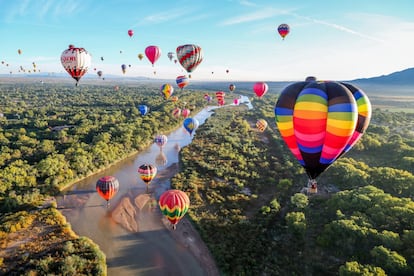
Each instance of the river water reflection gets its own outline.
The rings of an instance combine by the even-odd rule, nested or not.
[[[182,126],[168,135],[168,141],[161,151],[157,145],[153,144],[145,150],[137,155],[119,163],[102,172],[77,183],[67,190],[65,195],[57,198],[58,206],[66,217],[75,232],[80,235],[89,237],[100,246],[101,250],[106,254],[108,267],[108,275],[205,275],[197,260],[188,250],[176,242],[165,227],[161,220],[162,216],[157,207],[156,201],[161,193],[169,188],[170,184],[169,180],[158,182],[156,177],[150,185],[149,195],[147,193],[145,183],[141,180],[137,172],[137,168],[144,163],[156,164],[158,171],[158,175],[162,174],[173,165],[178,163],[178,155],[179,149],[189,144],[192,138]],[[139,213],[132,216],[136,218],[137,228],[133,231],[126,229],[114,221],[112,214],[114,207],[118,205],[121,199],[129,198],[134,199],[140,194],[145,195],[144,201],[138,204],[142,208]],[[113,175],[119,180],[120,189],[107,210],[106,203],[95,191],[96,180],[105,175]],[[213,107],[207,107],[194,116],[201,124],[212,114]]]
[[[147,186],[140,178],[137,172],[138,167],[145,163],[157,164],[158,175],[168,175],[168,170],[176,170],[179,159],[179,149],[191,143],[192,137],[181,127],[167,135],[168,141],[161,151],[155,143],[142,152],[115,165],[100,173],[82,180],[65,191],[65,195],[57,198],[58,207],[66,217],[72,228],[79,235],[88,237],[98,244],[107,257],[108,275],[207,275],[193,254],[173,238],[162,222],[162,216],[158,208],[157,201],[161,193],[170,188],[170,182],[168,178],[163,181],[157,181],[157,176],[150,185],[147,193]],[[95,186],[98,179],[105,175],[113,175],[119,180],[120,190],[112,200],[108,209],[105,202],[95,191]],[[125,200],[137,206],[140,211],[132,214],[118,213],[118,217],[125,215],[130,215],[135,219],[128,227],[122,226],[114,220],[114,210],[117,205],[125,204]],[[216,107],[207,107],[193,117],[202,125]],[[247,97],[241,96],[241,102],[247,104],[248,108],[252,108]],[[136,200],[141,197],[142,201]]]

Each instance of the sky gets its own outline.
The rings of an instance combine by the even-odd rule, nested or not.
[[[321,80],[349,80],[384,75],[414,67],[414,0],[408,0],[261,0],[257,1],[249,0],[179,0],[175,1],[157,0],[128,0],[110,1],[82,0],[0,0],[0,61],[0,74],[27,75],[30,69],[32,74],[59,73],[65,72],[60,62],[60,56],[69,44],[85,48],[92,56],[92,64],[87,74],[94,77],[100,69],[104,76],[123,75],[120,65],[125,64],[129,66],[124,76],[171,79],[187,73],[181,66],[168,59],[167,53],[176,51],[177,46],[185,44],[196,44],[203,48],[204,60],[191,75],[196,80],[263,81],[293,81],[302,80],[311,75]],[[150,45],[157,45],[163,53],[153,67],[146,57],[141,60],[136,56]],[[281,23],[290,25],[290,32],[283,40],[276,30]],[[135,32],[131,38],[127,33],[130,28]],[[25,73],[19,71],[20,66],[26,69]],[[33,72],[35,62],[37,72]]]

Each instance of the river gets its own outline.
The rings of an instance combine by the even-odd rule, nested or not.
[[[65,195],[57,198],[58,207],[63,213],[75,232],[79,235],[91,238],[106,255],[109,275],[211,275],[211,271],[207,271],[189,248],[176,240],[163,221],[157,204],[157,200],[162,192],[170,188],[169,177],[178,171],[179,150],[190,143],[193,137],[188,134],[182,126],[168,135],[168,141],[161,150],[155,143],[135,156],[118,163],[104,171],[78,182],[65,191]],[[95,192],[95,186],[98,179],[106,175],[113,175],[119,180],[120,188],[115,197],[111,199],[109,207],[106,207],[106,202]],[[149,191],[137,172],[138,167],[145,163],[156,164],[159,173],[149,186]],[[212,114],[215,107],[206,107],[193,117],[199,121],[200,125]],[[119,217],[128,216],[133,217],[128,223],[119,224]],[[247,97],[241,96],[240,102],[252,108],[250,102]],[[119,211],[121,206],[134,205],[134,209],[125,208]],[[179,222],[177,228],[181,227]]]

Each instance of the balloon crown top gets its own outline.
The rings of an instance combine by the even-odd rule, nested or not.
[[[72,44],[71,44],[67,47],[70,49],[72,49],[76,47]]]

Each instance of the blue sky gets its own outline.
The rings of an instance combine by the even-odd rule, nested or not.
[[[376,76],[414,67],[414,0],[289,0],[271,0],[171,1],[163,0],[141,1],[133,0],[107,1],[85,0],[0,0],[0,60],[6,63],[0,65],[0,73],[17,73],[20,66],[30,70],[33,62],[41,72],[64,72],[60,62],[60,56],[70,43],[86,49],[92,54],[92,67],[87,74],[96,74],[95,68],[106,74],[122,75],[121,64],[131,65],[124,76],[138,76],[176,79],[178,75],[186,73],[181,67],[168,59],[167,52],[175,52],[176,46],[189,43],[201,46],[204,51],[204,60],[192,74],[194,80],[233,80],[262,81],[301,80],[310,74],[325,80],[347,80],[362,77]],[[153,68],[145,56],[141,62],[137,57],[149,44],[161,47],[162,55]],[[290,24],[290,33],[283,41],[277,32],[277,26],[282,23]],[[130,38],[127,33],[128,29],[133,29],[135,34]],[[17,52],[18,48],[22,50],[21,56]]]

